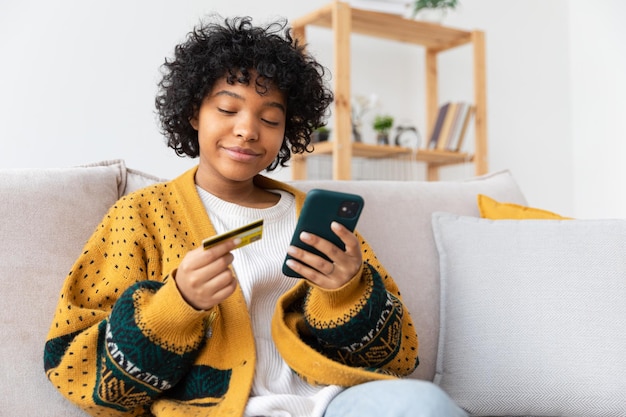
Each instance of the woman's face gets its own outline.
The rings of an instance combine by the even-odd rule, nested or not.
[[[228,183],[251,181],[253,177],[269,166],[277,156],[284,139],[286,116],[286,100],[279,90],[272,86],[263,94],[257,92],[254,75],[248,85],[238,83],[230,84],[223,78],[217,81],[212,89],[204,99],[195,118],[190,121],[192,125],[198,132],[200,155],[198,174],[203,180],[210,180],[215,187],[217,181]]]

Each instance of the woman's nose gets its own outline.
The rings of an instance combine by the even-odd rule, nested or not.
[[[241,138],[245,141],[257,140],[259,135],[258,122],[256,118],[251,115],[241,112],[238,116],[234,129],[235,129],[235,135]]]

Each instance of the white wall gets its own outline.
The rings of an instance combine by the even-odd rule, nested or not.
[[[574,197],[576,213],[583,217],[624,217],[626,210],[626,78],[626,28],[622,20],[626,13],[626,3],[618,0],[606,0],[593,3],[593,7],[589,7],[589,3],[581,0],[572,0],[570,11],[571,88],[572,94],[572,136],[575,192]]]
[[[153,102],[162,61],[204,15],[216,11],[223,15],[247,14],[262,22],[276,16],[297,17],[325,4],[330,0],[245,2],[185,0],[84,2],[79,0],[1,0],[0,15],[0,168],[47,167],[69,166],[106,159],[124,158],[131,167],[171,178],[196,162],[178,158],[164,144],[156,123]],[[447,18],[446,24],[465,29],[482,28],[487,37],[488,112],[490,170],[511,169],[532,205],[577,217],[623,217],[626,212],[626,198],[623,188],[626,155],[620,114],[626,110],[625,59],[624,48],[617,40],[626,39],[626,28],[616,22],[626,8],[619,0],[597,0],[592,7],[580,0],[461,0],[461,7]],[[380,95],[382,108],[403,120],[424,125],[423,59],[418,48],[359,36],[353,36],[353,93]],[[468,77],[469,51],[461,50],[443,57],[440,65],[442,74],[441,99],[472,99],[471,81]],[[309,33],[310,50],[327,66],[332,66],[330,33],[318,28]],[[472,176],[471,166],[447,169],[443,179]],[[278,172],[278,178],[288,178],[289,171]]]

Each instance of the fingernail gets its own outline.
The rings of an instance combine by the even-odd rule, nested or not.
[[[309,240],[311,239],[311,235],[307,232],[302,232],[300,235],[300,239],[304,241]]]

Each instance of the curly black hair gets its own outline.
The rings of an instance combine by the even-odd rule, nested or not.
[[[249,84],[252,70],[257,75],[255,81],[257,91],[261,94],[271,86],[277,87],[284,95],[287,105],[285,136],[277,157],[266,169],[270,172],[279,166],[285,166],[292,153],[311,152],[309,146],[311,133],[326,122],[328,108],[335,97],[324,81],[328,71],[304,50],[304,46],[293,38],[286,20],[275,21],[264,27],[253,26],[251,17],[224,18],[223,24],[214,22],[202,23],[187,35],[186,41],[176,47],[173,61],[166,59],[162,67],[163,75],[155,102],[163,133],[166,137],[168,146],[174,149],[177,155],[195,158],[199,155],[198,132],[190,125],[190,120],[196,116],[203,100],[213,87],[216,81],[224,77],[232,84],[236,82]]]

